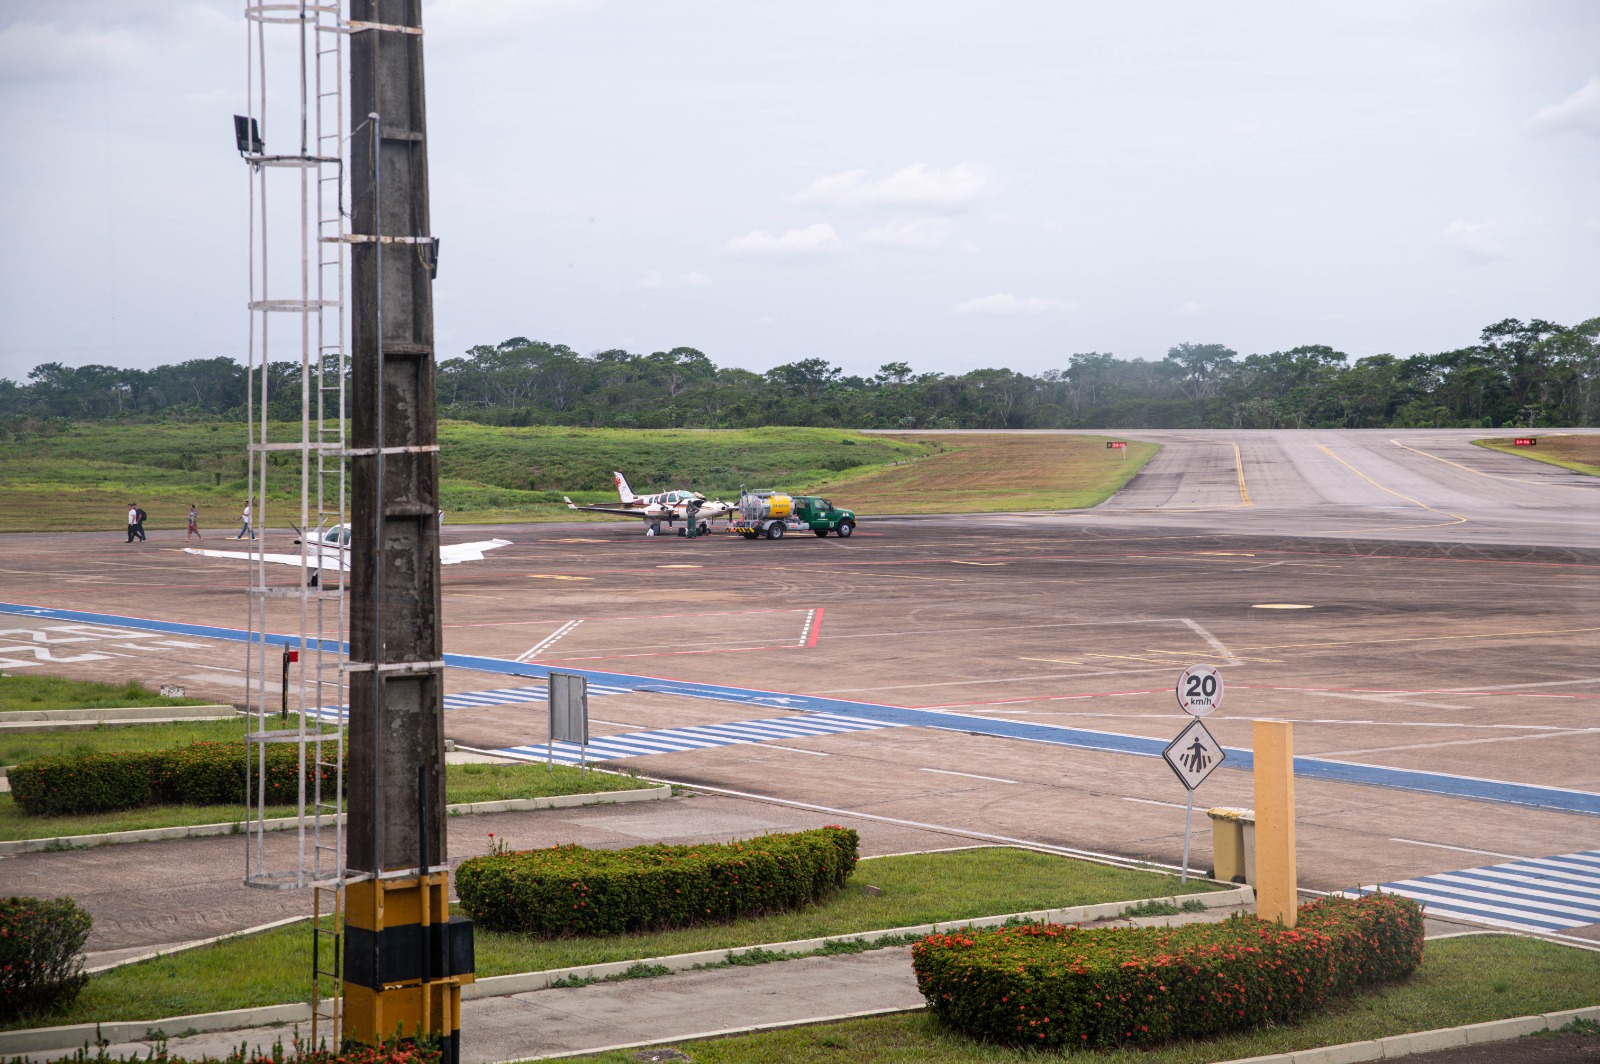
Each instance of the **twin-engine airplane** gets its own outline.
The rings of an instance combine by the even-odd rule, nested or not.
[[[351,531],[350,524],[342,524],[330,528],[319,537],[308,543],[306,555],[308,563],[319,570],[350,571],[349,555]],[[440,545],[440,562],[445,565],[482,560],[487,551],[510,545],[511,541],[500,539]],[[253,560],[259,556],[249,552],[185,548],[185,553],[200,556],[244,560]],[[267,553],[260,556],[268,563],[301,566],[301,554],[287,554]]]
[[[703,534],[709,531],[709,521],[727,517],[737,511],[737,505],[718,500],[708,500],[703,494],[685,489],[642,496],[635,495],[621,472],[613,472],[621,503],[616,506],[581,506],[564,496],[564,500],[571,509],[641,518],[649,523],[645,535],[659,535],[663,522],[670,527],[675,521],[698,526],[697,531]]]

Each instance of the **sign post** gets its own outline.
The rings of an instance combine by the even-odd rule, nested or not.
[[[1180,707],[1194,718],[1164,750],[1162,756],[1188,790],[1181,877],[1181,883],[1188,879],[1195,789],[1226,759],[1225,751],[1199,720],[1221,706],[1224,689],[1223,677],[1211,666],[1198,664],[1189,667],[1180,676],[1175,692]]]
[[[552,672],[548,675],[549,719],[547,760],[549,769],[553,773],[553,743],[558,741],[580,744],[580,775],[586,771],[586,749],[588,734],[587,679],[582,675]]]

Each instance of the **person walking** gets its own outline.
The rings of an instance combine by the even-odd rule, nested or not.
[[[256,537],[251,525],[251,502],[247,500],[241,516],[242,524],[241,531],[235,536],[236,540],[245,538],[248,534],[249,539],[254,540]]]
[[[203,535],[199,532],[198,525],[198,517],[197,506],[192,503],[188,516],[186,542],[192,537],[199,537],[203,542]]]
[[[134,511],[136,519],[135,530],[139,540],[144,543],[147,539],[144,527],[144,523],[147,518],[147,513],[141,508],[135,506]]]
[[[127,543],[133,543],[139,534],[139,526],[138,509],[135,503],[130,502],[127,517]]]

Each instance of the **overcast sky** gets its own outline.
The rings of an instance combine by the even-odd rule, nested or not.
[[[433,224],[444,245],[435,296],[439,358],[520,335],[592,350],[700,347],[717,363],[757,369],[816,355],[863,375],[892,360],[942,372],[1001,365],[1029,373],[1066,365],[1073,351],[1159,359],[1176,342],[1221,342],[1247,353],[1325,342],[1355,356],[1439,350],[1473,343],[1481,326],[1508,316],[1571,323],[1600,313],[1600,5],[1588,0],[1345,0],[1330,4],[905,0],[773,2],[563,0],[440,0],[424,4]],[[0,8],[0,375],[20,380],[40,361],[142,365],[245,352],[247,174],[233,147],[229,116],[245,107],[243,4],[144,0],[7,0]]]

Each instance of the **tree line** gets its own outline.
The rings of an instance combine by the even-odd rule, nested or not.
[[[959,373],[916,372],[907,361],[887,362],[872,376],[849,375],[820,356],[758,372],[716,365],[701,351],[686,346],[642,355],[615,348],[585,355],[563,345],[515,337],[495,345],[480,345],[437,365],[438,413],[443,417],[507,426],[548,425],[656,428],[786,425],[867,428],[1213,428],[1594,426],[1600,423],[1600,317],[1568,327],[1541,320],[1507,319],[1483,328],[1478,344],[1454,350],[1399,357],[1384,353],[1355,358],[1322,344],[1244,356],[1221,344],[1181,343],[1159,360],[1124,359],[1102,352],[1074,353],[1063,367],[1032,375],[994,367]],[[140,370],[105,366],[39,365],[23,384],[0,378],[0,416],[12,430],[50,420],[243,419],[250,381],[243,365],[223,356]],[[299,366],[274,362],[265,372],[272,418],[299,418]]]

